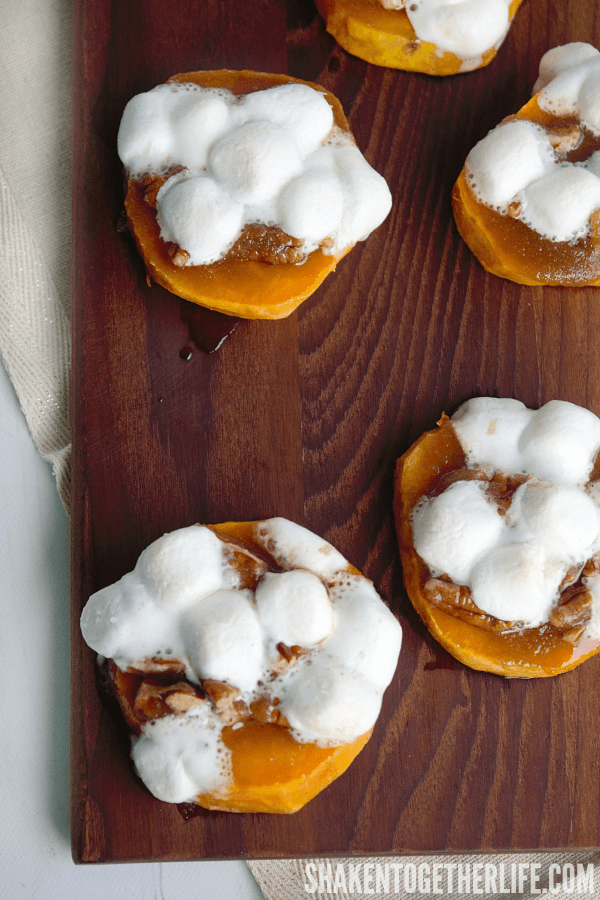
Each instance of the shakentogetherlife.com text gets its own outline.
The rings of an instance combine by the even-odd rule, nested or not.
[[[381,862],[360,861],[350,862],[312,861],[304,864],[304,889],[308,895],[331,894],[345,894],[356,897],[395,894],[434,895],[551,895],[594,895],[594,863],[582,863],[482,862],[404,863],[399,861]]]

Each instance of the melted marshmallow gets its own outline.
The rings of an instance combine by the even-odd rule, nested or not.
[[[446,574],[456,583],[469,586],[474,603],[483,611],[499,619],[534,627],[544,623],[558,598],[561,584],[571,567],[580,568],[600,547],[600,507],[588,483],[600,445],[600,420],[588,410],[564,401],[551,401],[535,412],[514,399],[476,398],[463,404],[451,419],[469,467],[507,474],[528,474],[530,478],[515,490],[507,514],[501,517],[492,501],[485,498],[485,482],[458,481],[436,497],[425,499],[413,512],[414,547],[434,574]],[[600,620],[590,627],[600,630]]]
[[[592,158],[580,164],[565,161],[563,150],[554,150],[544,129],[524,119],[513,120],[498,126],[473,148],[466,160],[466,171],[470,186],[480,201],[505,213],[512,202],[516,206],[519,218],[533,230],[551,241],[573,241],[589,233],[591,213],[600,208],[600,172]],[[588,44],[574,43],[548,51],[540,62],[540,75],[534,87],[539,107],[557,117],[576,116],[585,130],[600,137],[600,52]]]
[[[366,577],[353,573],[344,557],[323,539],[286,519],[278,518],[259,523],[254,538],[282,571],[260,575],[256,593],[242,586],[233,556],[210,529],[198,525],[160,537],[142,553],[133,572],[90,597],[81,617],[82,636],[93,649],[126,670],[154,657],[176,659],[183,663],[188,680],[198,684],[208,678],[237,687],[248,706],[268,690],[292,728],[297,741],[315,741],[325,746],[353,741],[373,727],[380,709],[383,693],[394,673],[401,644],[401,628]],[[132,752],[137,771],[152,792],[161,799],[180,802],[221,787],[231,779],[230,755],[221,739],[222,722],[208,700],[180,715],[168,715],[144,726]],[[279,643],[304,647],[307,652],[294,663],[279,671]]]
[[[221,741],[222,726],[218,717],[206,703],[186,716],[167,716],[153,720],[143,726],[141,736],[133,743],[132,756],[136,770],[152,794],[162,801],[177,803],[189,801],[200,793],[213,791],[221,787],[225,787],[230,776],[230,754]]]
[[[436,574],[445,574],[458,584],[466,583],[475,562],[497,543],[502,529],[502,521],[495,507],[486,500],[481,484],[474,481],[463,481],[454,484],[437,497],[424,501],[414,514],[413,527],[415,549]]]
[[[296,569],[287,572],[277,573],[266,573],[256,589],[256,603],[258,614],[265,628],[272,637],[283,642],[289,646],[311,647],[328,637],[334,627],[333,610],[327,589],[319,577],[306,570]]]
[[[246,223],[276,226],[304,243],[304,253],[310,253],[327,239],[323,252],[335,255],[368,236],[385,219],[391,207],[391,195],[383,178],[370,167],[349,135],[334,125],[333,110],[322,93],[304,84],[286,84],[238,97],[228,91],[202,88],[194,84],[169,83],[133,98],[125,108],[118,135],[119,156],[130,175],[140,178],[146,172],[161,174],[175,167],[184,167],[162,185],[157,195],[157,220],[163,240],[175,243],[189,253],[188,266],[214,263],[231,249]]]
[[[547,134],[540,126],[526,120],[513,120],[495,128],[471,150],[467,158],[467,171],[470,183],[479,199],[486,204],[502,209],[521,191],[533,182],[552,171],[554,164],[554,153]]]
[[[464,60],[470,60],[481,55],[491,48],[499,48],[509,28],[509,12],[510,0],[427,0],[379,0],[384,7],[390,9],[405,9],[409,19],[419,40],[434,43],[439,50],[452,53]]]

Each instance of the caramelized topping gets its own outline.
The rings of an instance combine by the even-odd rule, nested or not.
[[[289,727],[288,721],[278,708],[279,704],[279,699],[264,695],[252,702],[250,709],[253,718],[257,721],[263,724],[276,724],[283,727]]]
[[[500,514],[504,515],[510,506],[515,490],[528,480],[530,476],[526,475],[508,475],[496,472],[489,481],[487,492],[488,496],[496,505]]]
[[[578,148],[582,142],[583,138],[583,132],[581,128],[578,124],[569,122],[565,123],[558,123],[557,121],[556,125],[546,127],[545,129],[551,144],[558,154],[564,155]]]
[[[279,659],[271,666],[274,673],[279,674],[286,670],[289,666],[293,664],[308,653],[308,650],[298,645],[288,646],[285,643],[281,642],[277,644],[276,648],[280,655]]]
[[[225,682],[209,679],[205,679],[202,683],[203,688],[224,724],[231,725],[248,717],[249,713],[247,705],[241,698],[241,691],[237,688]]]

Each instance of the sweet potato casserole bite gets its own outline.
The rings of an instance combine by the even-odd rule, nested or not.
[[[551,401],[534,412],[515,399],[475,398],[462,405],[452,418],[443,417],[437,429],[426,433],[398,460],[395,487],[395,514],[406,587],[410,600],[434,637],[454,656],[471,667],[509,676],[531,677],[556,675],[581,663],[600,649],[600,494],[596,462],[600,445],[600,419],[587,410],[564,401]]]
[[[263,521],[183,528],[159,538],[142,553],[132,573],[91,596],[80,619],[84,638],[107,662],[111,682],[133,736],[132,758],[139,776],[156,798],[173,803],[192,802],[206,808],[225,811],[288,813],[296,811],[346,770],[370,737],[380,709],[383,693],[394,673],[402,640],[400,627],[371,584],[329,544],[307,530],[283,518]]]

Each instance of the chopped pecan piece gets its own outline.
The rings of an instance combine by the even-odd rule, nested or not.
[[[149,720],[159,718],[171,714],[183,714],[193,707],[198,706],[205,702],[205,698],[200,696],[191,684],[184,682],[177,682],[176,684],[164,685],[143,681],[137,692],[134,704],[134,712],[142,720]]]
[[[586,561],[581,573],[582,577],[592,577],[600,574],[600,553],[596,553],[590,559]]]
[[[184,267],[190,258],[190,254],[186,251],[181,248],[180,247],[172,258],[173,264],[178,267]]]
[[[563,591],[559,603],[552,611],[549,618],[550,623],[558,630],[562,632],[567,632],[575,628],[581,629],[589,622],[591,615],[592,597],[588,589],[584,586],[578,584],[567,588]]]
[[[173,242],[167,242],[166,249],[167,247],[167,252],[173,264],[179,267],[184,267],[189,259],[190,258],[190,254]]]
[[[470,624],[481,629],[498,633],[505,633],[513,628],[514,623],[498,619],[482,611],[473,601],[468,587],[464,585],[457,585],[446,576],[439,578],[430,577],[426,582],[423,589],[428,600],[445,611]]]
[[[554,149],[560,154],[566,154],[575,149],[580,145],[583,139],[583,130],[575,123],[559,125],[546,129],[549,140]]]
[[[580,572],[580,567],[575,565],[568,568],[562,581],[559,587],[559,593],[563,593],[566,589],[568,587],[576,582],[579,576]]]
[[[154,658],[135,661],[128,667],[128,671],[138,673],[151,675],[153,674],[158,675],[179,676],[184,674],[185,670],[184,664],[178,660]]]
[[[502,515],[506,513],[510,506],[515,491],[531,477],[528,475],[510,475],[496,472],[489,481],[487,492],[498,508],[498,512]]]
[[[255,700],[251,705],[250,709],[254,719],[263,724],[276,724],[285,727],[289,727],[288,721],[278,708],[279,704],[279,699],[263,695]]]
[[[428,600],[436,605],[447,607],[455,607],[460,606],[465,607],[472,606],[476,609],[475,604],[472,603],[470,591],[468,587],[464,585],[458,585],[444,578],[438,578],[430,577],[424,585],[424,591]]]
[[[277,644],[276,648],[280,655],[279,659],[273,664],[272,668],[273,672],[279,674],[287,669],[291,665],[308,653],[307,649],[297,645],[289,646],[282,642]]]
[[[216,711],[224,724],[230,725],[249,717],[249,711],[247,705],[241,698],[241,692],[238,688],[227,683],[211,679],[205,679],[202,683],[202,687],[211,700]]]
[[[255,590],[260,579],[264,575],[268,568],[265,562],[249,550],[239,545],[232,542],[225,542],[223,547],[226,560],[234,567],[240,580],[239,588]]]
[[[143,180],[142,184],[144,184],[144,191],[143,193],[145,202],[154,209],[156,209],[157,203],[157,195],[160,188],[164,182],[164,179],[156,178],[152,179],[148,176],[145,177],[150,179],[145,185]]]
[[[308,651],[304,648],[298,645],[287,646],[284,642],[278,643],[276,648],[282,657],[288,662],[298,659],[306,655]]]

